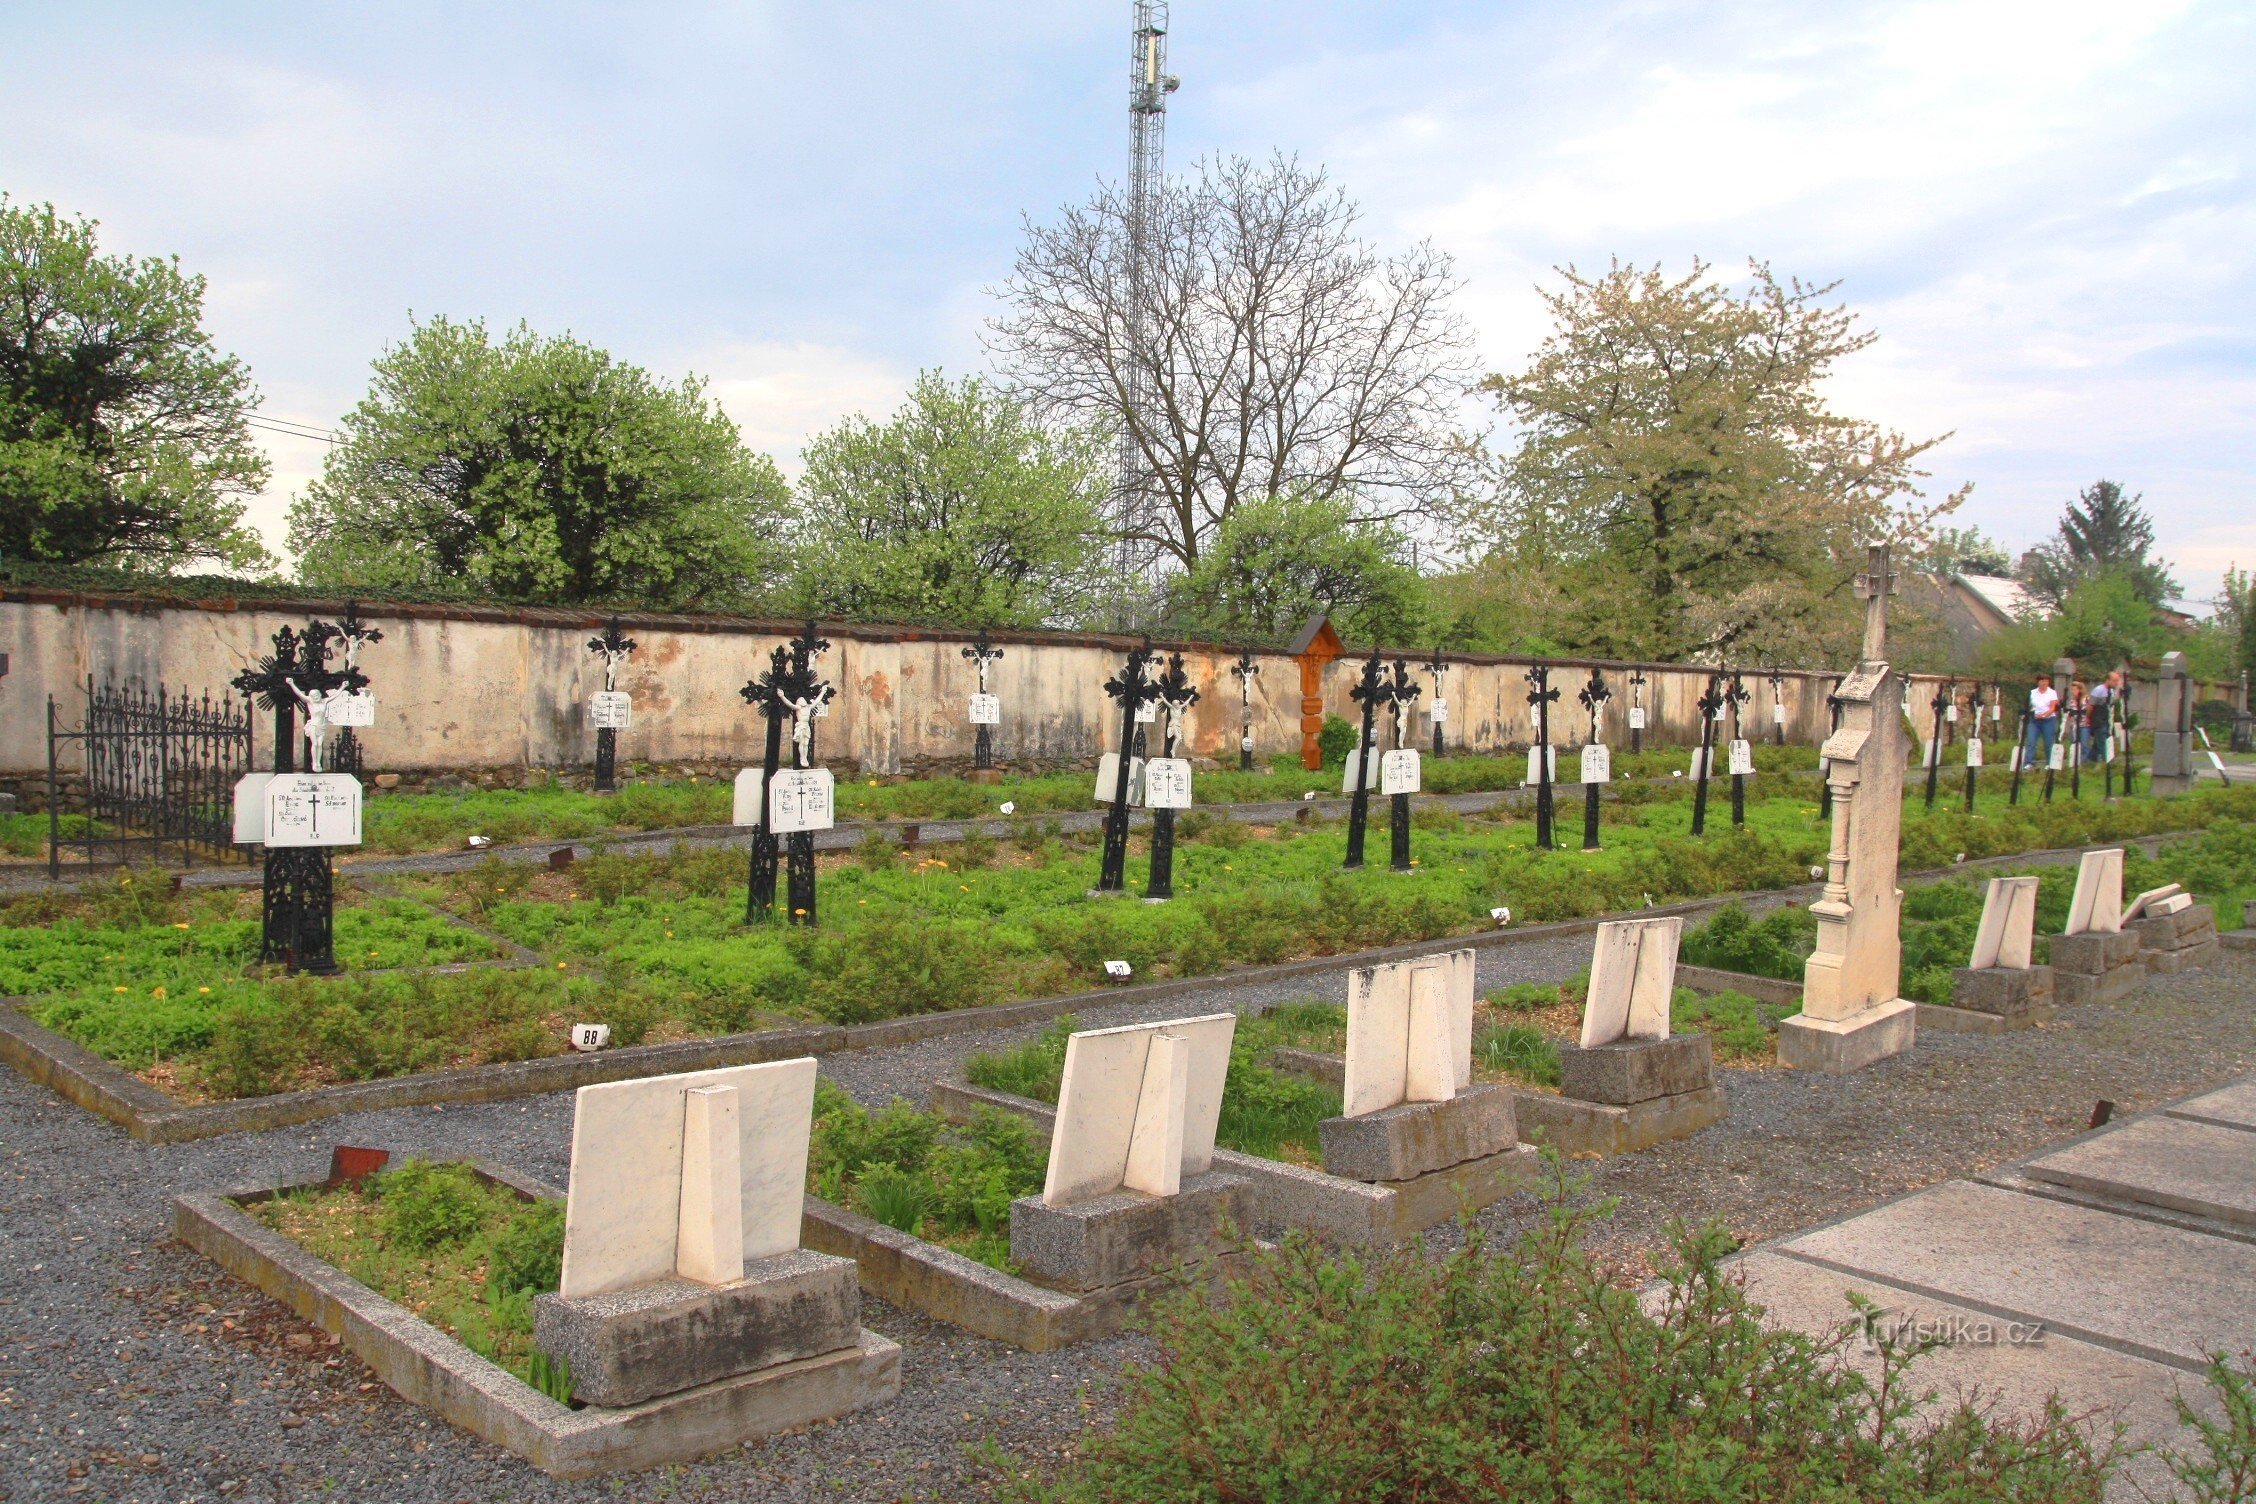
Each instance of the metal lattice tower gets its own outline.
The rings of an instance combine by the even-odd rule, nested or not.
[[[1155,284],[1161,198],[1164,184],[1164,143],[1167,96],[1179,87],[1180,80],[1166,72],[1168,0],[1134,0],[1129,100],[1131,155],[1128,185],[1127,307],[1128,321],[1127,402],[1120,447],[1117,507],[1121,533],[1147,522],[1153,504],[1151,471],[1136,432],[1156,429],[1155,385],[1149,363],[1155,337],[1150,294]],[[1116,559],[1123,582],[1145,571],[1148,553],[1122,538]]]

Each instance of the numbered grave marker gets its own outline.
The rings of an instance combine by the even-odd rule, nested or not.
[[[1156,723],[1158,716],[1158,707],[1156,702],[1139,703],[1134,712],[1134,721],[1139,724],[1149,724]]]
[[[591,1052],[603,1049],[608,1045],[611,1033],[610,1025],[602,1024],[575,1024],[570,1031],[570,1041],[574,1049],[583,1052]]]
[[[1556,745],[1547,745],[1541,748],[1530,747],[1527,769],[1523,782],[1524,786],[1536,786],[1547,777],[1553,782],[1557,782]]]
[[[1729,745],[1729,774],[1734,775],[1752,775],[1754,771],[1750,742],[1744,739],[1733,739]]]
[[[1966,756],[1966,765],[1971,768],[1979,768],[1984,766],[1984,751],[1982,738],[1977,736],[1968,738]]]
[[[589,702],[589,721],[592,728],[599,730],[609,729],[614,731],[628,729],[631,721],[631,696],[623,691],[604,690],[592,693]]]
[[[376,707],[373,695],[368,692],[337,691],[330,693],[326,715],[331,726],[342,728],[371,728],[375,725]]]
[[[1429,712],[1432,720],[1437,723],[1445,723],[1447,719],[1448,706],[1446,700],[1441,698],[1436,698],[1430,703]]]
[[[1642,730],[1647,728],[1646,710],[1641,707],[1632,707],[1628,712],[1628,728],[1634,730]]]
[[[1419,792],[1421,784],[1421,770],[1420,753],[1415,749],[1398,749],[1383,753],[1380,761],[1381,771],[1381,792],[1386,796],[1413,794]]]
[[[834,825],[835,779],[828,769],[781,770],[775,777],[769,796],[770,829],[779,834],[831,829]]]
[[[1343,771],[1342,794],[1352,794],[1355,790],[1358,770],[1364,768],[1364,760],[1360,750],[1348,753]],[[1379,786],[1378,770],[1380,764],[1374,761],[1366,771],[1364,786],[1366,790],[1376,790]]]
[[[969,723],[975,726],[995,726],[1000,724],[1000,698],[992,693],[975,693],[969,699]]]
[[[1773,706],[1773,720],[1776,725],[1783,726],[1787,723],[1786,709],[1782,702],[1776,702]]]
[[[1124,960],[1108,960],[1102,964],[1108,978],[1117,981],[1125,981],[1133,975],[1132,964]]]
[[[348,774],[274,774],[263,791],[264,815],[264,844],[273,848],[328,847],[361,844],[362,789],[358,779]]]
[[[1589,744],[1580,751],[1580,781],[1585,784],[1602,784],[1610,782],[1610,749],[1602,744]]]
[[[1192,766],[1187,758],[1162,757],[1148,760],[1145,764],[1145,806],[1152,809],[1182,809],[1192,807]]]

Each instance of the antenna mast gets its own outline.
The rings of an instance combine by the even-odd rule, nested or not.
[[[1134,0],[1129,101],[1131,154],[1128,188],[1128,329],[1127,390],[1119,460],[1117,519],[1121,536],[1116,561],[1122,585],[1146,571],[1150,549],[1131,543],[1125,534],[1151,521],[1153,477],[1141,436],[1156,432],[1154,363],[1155,325],[1151,307],[1151,289],[1156,285],[1160,206],[1164,185],[1164,138],[1167,96],[1179,88],[1180,80],[1166,72],[1166,47],[1169,12],[1167,0]],[[1122,590],[1122,604],[1128,610],[1130,591]]]

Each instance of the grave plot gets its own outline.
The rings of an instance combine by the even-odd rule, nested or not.
[[[587,1087],[575,1111],[571,1197],[489,1165],[406,1164],[363,1184],[339,1184],[344,1152],[327,1181],[175,1199],[176,1235],[338,1338],[404,1397],[566,1479],[682,1462],[888,1399],[899,1390],[899,1347],[861,1328],[859,1287],[852,1262],[799,1246],[815,1061],[802,1059]]]

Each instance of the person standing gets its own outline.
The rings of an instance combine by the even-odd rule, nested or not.
[[[2078,678],[2071,681],[2067,703],[2061,720],[2061,736],[2073,749],[2078,762],[2089,761],[2091,700],[2089,688],[2084,680]]]
[[[2088,763],[2102,762],[2102,750],[2107,739],[2108,722],[2119,676],[2113,671],[2091,689],[2084,731],[2083,760]]]
[[[2025,747],[2026,766],[2044,766],[2049,764],[2058,733],[2061,702],[2050,674],[2040,674],[2028,698],[2028,714]]]

